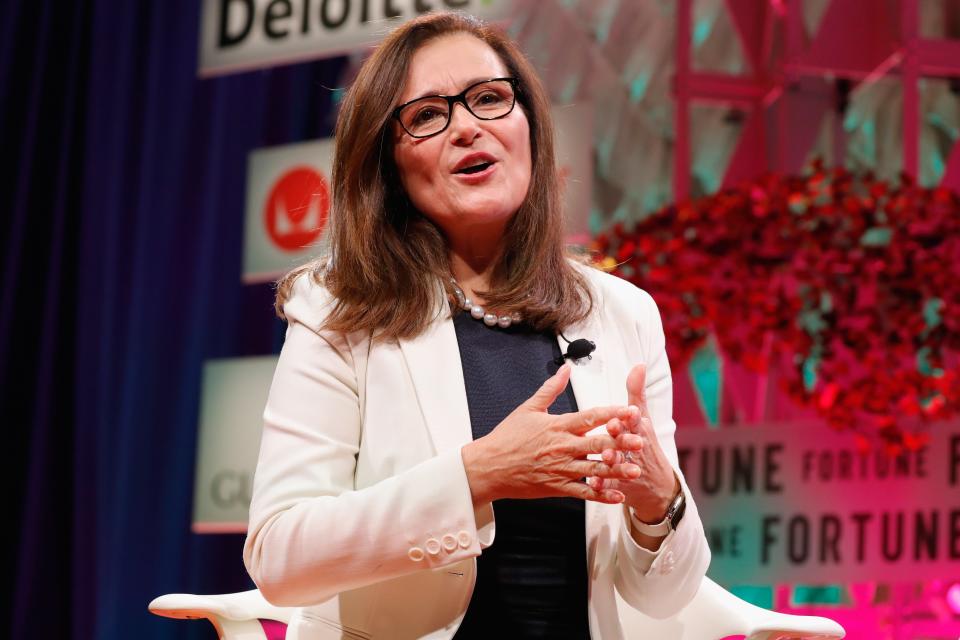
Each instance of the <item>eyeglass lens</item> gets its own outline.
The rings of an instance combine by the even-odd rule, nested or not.
[[[403,107],[399,114],[400,121],[406,131],[413,136],[424,137],[437,133],[447,126],[451,113],[450,102],[446,97],[430,96],[412,102]],[[512,84],[506,80],[495,80],[482,83],[469,88],[463,95],[463,101],[471,113],[477,118],[487,120],[503,117],[511,111],[514,105],[514,92]]]

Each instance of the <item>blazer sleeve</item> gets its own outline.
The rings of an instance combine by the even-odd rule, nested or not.
[[[459,450],[445,452],[371,486],[356,490],[354,479],[362,432],[358,379],[347,337],[320,329],[324,306],[330,302],[328,292],[301,276],[284,310],[289,324],[263,416],[264,426],[250,509],[249,527],[243,554],[247,570],[268,601],[280,606],[302,606],[319,603],[338,593],[416,571],[447,565],[481,554],[470,491]]]
[[[621,518],[618,546],[616,587],[626,602],[643,613],[655,618],[666,618],[675,614],[692,601],[705,575],[711,559],[711,554],[693,497],[680,470],[674,435],[676,427],[672,417],[672,378],[665,348],[665,338],[660,314],[651,296],[642,290],[634,289],[640,296],[640,312],[633,315],[637,320],[637,331],[646,356],[646,393],[648,408],[659,443],[676,472],[686,499],[686,511],[676,530],[669,532],[655,555],[637,545],[631,536],[626,516]]]

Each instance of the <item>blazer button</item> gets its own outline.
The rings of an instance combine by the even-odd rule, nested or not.
[[[442,545],[444,549],[448,552],[452,552],[456,549],[458,544],[456,539],[453,535],[449,534],[445,534],[442,538]]]
[[[472,542],[472,537],[468,531],[462,530],[457,534],[457,540],[460,546],[465,549],[470,547]]]
[[[441,547],[440,542],[435,538],[429,538],[426,542],[425,546],[427,553],[432,555],[436,555],[440,553]]]
[[[424,550],[419,547],[413,547],[408,550],[408,556],[412,561],[417,562],[421,561],[425,558]]]

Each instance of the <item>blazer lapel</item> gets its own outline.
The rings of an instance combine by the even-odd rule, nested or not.
[[[448,317],[445,302],[443,308],[438,308],[437,317],[424,332],[415,338],[399,340],[399,345],[407,364],[418,401],[437,453],[460,447],[472,440],[469,411],[457,338],[452,320]],[[591,359],[584,359],[572,364],[571,384],[579,410],[610,404],[610,395],[605,377],[604,360],[604,346],[600,323],[596,319],[596,313],[589,318],[563,332],[572,339],[585,338],[594,341],[598,346]],[[562,352],[566,352],[567,342],[558,336],[557,340]]]
[[[595,318],[596,314],[592,314],[588,319],[565,330],[564,334],[572,340],[583,338],[593,341],[597,347],[591,358],[583,358],[576,362],[571,361],[571,382],[579,411],[598,406],[603,406],[609,404],[610,393],[605,379],[604,358],[604,348],[610,348],[610,344],[605,346],[599,322]],[[566,352],[568,344],[563,338],[558,335],[557,340],[562,352]]]
[[[608,380],[606,379],[604,350],[615,347],[611,344],[607,344],[599,320],[600,313],[592,313],[587,320],[564,331],[565,335],[571,339],[584,338],[594,341],[597,347],[590,360],[585,358],[575,363],[571,362],[571,382],[579,410],[609,405],[611,397]],[[596,567],[597,546],[603,534],[604,524],[610,513],[609,506],[586,500],[585,510],[586,549],[589,567]],[[558,342],[562,352],[566,352],[567,342],[558,335]],[[603,430],[603,425],[596,427],[593,431]]]
[[[444,307],[438,310],[438,315],[425,332],[412,339],[399,341],[400,348],[406,361],[419,405],[437,453],[461,447],[472,440],[471,425],[459,349],[453,322],[448,316],[444,296]]]

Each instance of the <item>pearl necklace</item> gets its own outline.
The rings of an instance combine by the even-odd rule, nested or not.
[[[453,286],[458,305],[464,310],[468,310],[474,319],[481,320],[489,327],[498,326],[501,328],[509,328],[512,324],[521,322],[521,317],[519,313],[515,312],[510,315],[503,315],[499,316],[493,313],[487,313],[485,309],[480,305],[467,298],[464,292],[454,278],[450,278]]]

